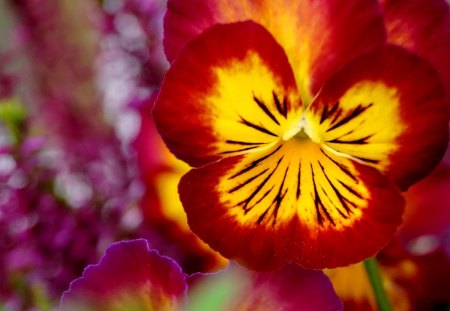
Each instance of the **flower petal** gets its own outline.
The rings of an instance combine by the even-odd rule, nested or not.
[[[166,310],[176,310],[178,304],[182,301],[187,289],[185,277],[180,268],[174,261],[167,257],[160,256],[156,250],[150,250],[146,240],[140,239],[115,243],[110,246],[98,264],[89,266],[85,270],[82,277],[72,282],[69,290],[64,293],[61,302],[61,310],[68,311],[88,310],[93,311]]]
[[[228,23],[246,20],[252,20],[264,26],[285,50],[295,74],[300,92],[304,101],[309,101],[322,85],[325,79],[336,69],[342,66],[356,56],[384,42],[385,38],[385,33],[382,14],[378,2],[373,0],[354,0],[342,1],[336,0],[306,1],[283,0],[278,2],[267,0],[244,0],[231,3],[225,0],[193,0],[188,2],[181,0],[169,0],[164,28],[165,32],[164,42],[166,54],[170,61],[174,59],[182,48],[193,38],[212,25],[219,23]],[[234,40],[229,42],[234,45]]]
[[[450,227],[450,215],[449,211],[450,205],[449,199],[450,187],[450,167],[442,162],[426,179],[415,185],[405,194],[406,202],[406,208],[402,226],[399,229],[397,236],[402,242],[407,244],[423,236],[444,236],[446,232]],[[450,148],[447,153],[450,154]]]
[[[353,265],[324,271],[332,283],[337,294],[344,304],[344,310],[349,311],[357,311],[361,310],[368,311],[379,311],[372,287],[363,263],[359,263]],[[394,310],[399,311],[412,311],[408,295],[405,290],[395,283],[393,279],[380,267],[382,276],[383,285]]]
[[[385,18],[386,27],[388,32],[388,42],[401,46],[413,52],[429,61],[437,70],[445,81],[447,89],[450,91],[450,13],[448,0],[382,0]]]
[[[167,74],[154,110],[155,122],[159,131],[169,148],[176,156],[194,166],[202,165],[220,158],[266,148],[280,139],[280,135],[295,122],[299,120],[302,106],[297,95],[294,78],[286,57],[282,49],[264,28],[254,22],[249,21],[232,24],[217,25],[207,30],[190,43],[179,56]]]
[[[401,220],[403,199],[387,179],[374,169],[332,154],[306,138],[302,140],[292,139],[263,151],[224,159],[198,169],[193,169],[182,178],[179,187],[180,197],[187,214],[190,227],[196,234],[225,257],[237,260],[249,268],[259,270],[273,269],[291,261],[307,268],[320,268],[340,266],[356,262],[373,255],[390,240]]]
[[[299,310],[306,311],[335,311],[342,310],[342,304],[334,291],[330,281],[321,271],[305,270],[294,265],[290,265],[274,272],[251,272],[236,264],[230,264],[224,271],[214,274],[206,275],[190,288],[187,311],[206,310],[247,310],[270,311],[274,310],[293,311]],[[211,295],[211,290],[227,288],[226,294],[221,294],[222,301],[214,300],[215,306],[205,306],[205,296]]]
[[[438,75],[426,62],[398,47],[388,46],[369,53],[351,63],[327,82],[318,97],[305,114],[309,133],[313,140],[324,145],[327,149],[365,164],[372,166],[385,173],[403,189],[407,189],[412,184],[427,175],[442,157],[447,146],[448,130],[449,106],[445,98],[445,91]]]

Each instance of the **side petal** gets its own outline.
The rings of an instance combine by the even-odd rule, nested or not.
[[[388,34],[388,42],[399,45],[429,61],[437,70],[445,82],[448,91],[450,91],[450,13],[448,0],[382,0],[386,26]]]
[[[270,0],[244,0],[231,3],[225,0],[215,0],[211,1],[197,0],[187,2],[182,0],[169,0],[164,26],[165,31],[164,44],[167,57],[171,62],[188,42],[210,26],[219,23],[229,23],[246,20],[252,20],[264,26],[285,50],[296,77],[299,89],[305,101],[309,101],[322,85],[325,79],[336,69],[340,67],[359,54],[384,42],[385,36],[382,13],[377,0],[357,0],[341,1],[337,0],[305,1],[284,0],[275,2]]]
[[[445,90],[437,73],[424,61],[399,47],[388,46],[373,51],[354,61],[328,81],[315,101],[306,113],[307,132],[312,139],[335,153],[352,159],[366,165],[372,166],[383,172],[404,190],[428,174],[441,159],[447,147],[448,135],[449,105],[445,96]]]
[[[287,263],[292,262],[307,268],[319,269],[350,264],[372,256],[387,243],[394,233],[401,220],[403,199],[387,179],[374,169],[331,154],[309,140],[299,141],[291,140],[265,151],[233,157],[190,171],[182,178],[179,187],[180,198],[186,211],[191,230],[225,257],[236,260],[251,269],[260,270],[274,269]]]
[[[150,250],[147,241],[140,239],[115,243],[110,246],[98,264],[88,266],[83,273],[82,277],[72,282],[69,290],[64,293],[61,302],[61,310],[68,311],[88,310],[93,311],[117,311],[140,310],[176,310],[182,301],[187,289],[185,277],[180,268],[174,261],[167,257],[160,256],[156,250]]]
[[[225,157],[266,148],[280,139],[284,132],[300,119],[302,106],[297,95],[293,74],[283,50],[263,27],[251,21],[212,27],[190,42],[176,60],[167,74],[154,109],[155,124],[168,147],[176,156],[194,166],[201,165]]]

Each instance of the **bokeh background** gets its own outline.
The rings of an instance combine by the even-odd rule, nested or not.
[[[178,178],[187,168],[168,153],[155,131],[151,118],[152,105],[168,64],[162,51],[162,21],[166,1],[72,0],[51,1],[45,0],[1,0],[0,5],[0,310],[50,310],[56,307],[62,293],[87,265],[98,262],[106,247],[115,241],[140,237],[148,239],[152,247],[177,260],[186,272],[214,271],[227,262],[203,244],[189,231],[176,192]]]

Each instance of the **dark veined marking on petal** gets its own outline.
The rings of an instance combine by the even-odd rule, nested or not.
[[[259,146],[252,146],[254,147],[249,147],[233,150],[220,152],[219,154],[227,154],[239,152],[251,150],[256,148]]]
[[[323,226],[323,221],[321,212],[322,210],[325,214],[325,215],[330,222],[333,226],[337,226],[336,225],[325,207],[318,193],[317,188],[317,184],[316,184],[314,171],[312,163],[310,164],[311,168],[312,178],[314,189],[314,202],[316,210],[317,218],[318,223],[322,226]]]
[[[283,193],[281,193],[283,189],[287,175],[289,169],[289,165],[288,165],[284,174],[284,176],[278,192],[272,203],[272,204],[275,203],[275,208],[273,216],[273,221],[272,225],[274,226],[276,224],[276,220],[278,216],[278,212],[282,202],[286,195],[289,189],[287,187]]]
[[[268,168],[251,177],[244,182],[240,184],[239,184],[230,190],[229,189],[229,193],[232,193],[238,190],[248,184],[252,181],[254,180],[269,170]]]
[[[300,188],[301,184],[301,161],[299,161],[299,165],[297,177],[297,184],[296,195],[296,199],[298,200],[301,194],[301,186]]]
[[[246,142],[230,140],[228,140],[224,141],[229,144],[246,145],[258,145],[258,146],[263,144],[265,143],[255,142]]]
[[[352,129],[350,130],[344,134],[337,138],[338,139],[340,139],[353,133],[354,131],[354,129]]]
[[[244,209],[244,214],[247,214],[251,209],[257,205],[274,189],[275,185],[273,185],[270,189],[265,192],[256,202],[254,202],[252,206],[247,208],[248,209]]]
[[[372,134],[365,137],[359,139],[351,140],[344,140],[334,139],[330,141],[328,141],[329,143],[342,144],[355,144],[359,145],[363,144],[367,144],[369,139],[374,136]]]
[[[373,164],[378,164],[379,162],[379,160],[374,159],[370,159],[362,157],[354,156],[356,158],[364,162],[370,163]]]
[[[289,168],[289,166],[288,165],[285,171],[283,179],[278,191],[274,199],[269,206],[260,216],[257,221],[257,224],[260,224],[264,219],[270,209],[274,206],[274,210],[272,214],[273,215],[272,219],[272,226],[276,225],[276,220],[278,215],[278,211],[280,207],[282,202],[288,191],[288,189],[286,189],[282,194],[284,185],[286,179]]]
[[[346,116],[341,119],[337,122],[337,118],[333,119],[332,124],[331,122],[331,127],[326,130],[326,132],[329,132],[349,122],[360,115],[373,105],[373,103],[367,104],[369,105],[364,106],[360,104],[356,107],[348,112]]]
[[[333,113],[332,116],[333,114],[333,118],[330,123],[330,124],[334,124],[339,118],[341,115],[343,111],[342,108],[338,107]],[[338,105],[339,105],[339,102],[335,103]]]
[[[331,181],[327,174],[326,174],[323,166],[319,161],[319,165],[321,169],[324,176],[338,198],[341,204],[344,208],[347,213],[347,215],[344,214],[341,210],[336,204],[334,204],[335,208],[342,217],[347,218],[351,211],[349,207],[345,201],[346,201],[346,199],[335,186]],[[327,196],[330,200],[332,202],[329,195],[327,194],[326,194]],[[321,188],[325,191],[323,192],[326,193],[324,188],[324,187]]]
[[[346,189],[355,196],[361,199],[363,199],[363,197],[361,195],[348,185],[343,182],[339,180],[337,181]],[[352,203],[354,206],[356,205]]]
[[[277,169],[284,157],[285,156],[281,156],[273,170],[272,170],[260,184],[249,196],[249,197],[245,199],[238,203],[237,202],[237,206],[239,206],[243,205],[243,207],[244,211],[251,210],[255,205],[255,204],[250,207],[248,207],[248,205],[253,198],[257,195],[273,175]]]
[[[351,178],[351,179],[357,183],[359,183],[358,179],[348,170],[348,168],[343,165],[339,163],[335,160],[330,157],[326,152],[325,153],[321,147],[320,149],[322,154],[323,154],[332,162],[346,175]]]
[[[241,123],[249,127],[271,136],[277,137],[279,136],[274,133],[259,125],[252,123],[245,119],[241,116],[238,116],[241,118],[240,123]]]
[[[254,95],[253,94],[253,99],[265,114],[273,121],[278,125],[280,125],[279,121],[276,118],[270,111],[265,104]]]
[[[339,102],[336,102],[330,110],[328,110],[328,105],[325,105],[325,107],[322,111],[320,122],[321,125],[326,119],[327,119],[329,115],[334,115],[339,106]]]
[[[287,106],[287,100],[288,99],[284,98],[282,104],[280,101],[277,95],[273,90],[272,92],[273,98],[277,109],[280,114],[284,116],[285,119],[287,116],[288,107]]]
[[[260,143],[246,142],[230,140],[228,140],[224,141],[228,144],[235,145],[249,146],[244,148],[233,150],[220,152],[219,154],[226,154],[238,152],[251,150],[259,147],[266,143]]]
[[[277,148],[270,153],[250,163],[251,164],[245,167],[245,168],[241,170],[229,177],[229,179],[232,179],[237,177],[247,172],[256,167],[259,163],[273,155],[277,152],[278,152],[282,145],[280,144]]]

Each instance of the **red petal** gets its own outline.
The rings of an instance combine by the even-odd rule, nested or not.
[[[290,262],[309,268],[319,269],[350,264],[372,256],[390,240],[401,220],[403,199],[384,177],[374,169],[333,155],[321,150],[319,146],[311,142],[300,145],[290,141],[268,152],[229,158],[191,171],[182,178],[179,187],[180,198],[185,208],[191,230],[225,257],[237,260],[249,268],[259,270],[273,269]]]
[[[192,0],[188,2],[183,0],[169,0],[167,13],[164,26],[165,32],[164,42],[166,53],[169,60],[173,60],[186,44],[193,38],[212,25],[219,23],[228,23],[246,20],[252,20],[262,25],[273,35],[275,39],[285,50],[296,77],[299,89],[305,102],[309,101],[322,85],[325,79],[335,70],[343,65],[356,56],[384,42],[385,36],[382,16],[378,1],[372,0],[345,0],[304,1],[286,0],[279,1],[263,0],[245,0],[231,3],[226,0]]]
[[[448,1],[443,0],[382,0],[385,17],[385,21],[388,32],[388,41],[401,46],[429,61],[437,70],[445,81],[446,87],[450,92],[450,13]]]
[[[278,140],[285,130],[300,118],[302,106],[297,94],[293,74],[283,50],[263,27],[250,21],[232,24],[213,26],[189,43],[176,60],[167,74],[154,110],[155,123],[161,135],[170,149],[176,156],[194,166],[202,165],[220,158],[266,148]]]
[[[85,270],[82,277],[72,282],[69,290],[64,293],[61,302],[61,310],[70,311],[85,310],[114,311],[135,309],[140,310],[171,310],[179,306],[186,293],[187,287],[185,277],[178,265],[168,257],[160,256],[156,250],[150,250],[147,241],[141,239],[114,243],[106,250],[105,254],[97,265],[90,265]]]
[[[450,187],[450,166],[441,163],[427,178],[410,188],[406,195],[406,206],[403,225],[399,228],[398,236],[400,240],[407,243],[424,235],[443,236],[450,227],[450,203],[449,199]]]

